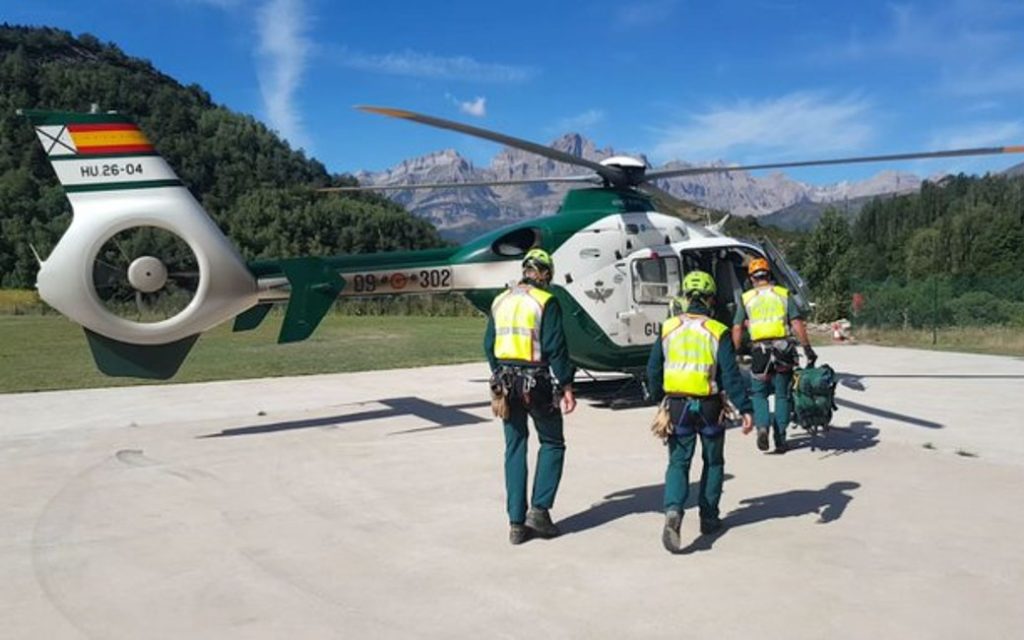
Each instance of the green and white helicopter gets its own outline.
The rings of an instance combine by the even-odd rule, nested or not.
[[[562,307],[571,360],[581,368],[594,371],[641,372],[684,273],[697,268],[713,273],[719,288],[720,314],[727,322],[742,293],[746,263],[753,257],[767,257],[778,281],[790,288],[803,309],[810,303],[804,282],[771,245],[731,238],[722,232],[723,219],[711,225],[706,208],[678,199],[656,186],[655,181],[680,176],[762,169],[1023,152],[1024,147],[994,147],[726,167],[719,166],[649,171],[641,160],[620,156],[594,162],[535,143],[456,122],[397,109],[360,107],[365,111],[473,135],[588,170],[582,175],[486,182],[358,187],[338,189],[393,189],[469,187],[564,182],[588,185],[568,192],[556,214],[523,221],[479,237],[464,246],[432,250],[339,256],[314,256],[246,262],[130,118],[118,113],[79,113],[33,110],[21,111],[31,121],[74,210],[71,224],[40,268],[36,285],[43,300],[84,328],[98,368],[107,375],[167,379],[174,375],[201,333],[232,318],[236,332],[256,328],[274,304],[288,304],[277,341],[290,343],[309,337],[338,297],[460,292],[485,313],[496,294],[519,278],[521,257],[534,246],[551,252],[557,268],[552,290]],[[162,316],[141,318],[109,304],[111,290],[128,291],[142,304],[158,299]],[[658,212],[658,205],[672,209],[673,215]]]

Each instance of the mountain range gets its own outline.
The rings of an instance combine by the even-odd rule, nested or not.
[[[741,216],[764,216],[793,207],[809,207],[814,210],[836,203],[861,203],[877,195],[913,192],[920,188],[921,178],[907,172],[883,171],[866,180],[816,186],[793,180],[781,172],[758,177],[742,171],[658,180],[658,186],[678,197]],[[459,240],[516,221],[556,211],[570,185],[532,185],[389,191],[389,196],[412,212],[431,221],[447,238]],[[359,172],[354,176],[364,185],[466,182],[574,175],[581,173],[580,169],[517,149],[505,147],[495,156],[487,167],[478,167],[452,149],[445,150],[406,160],[391,168],[380,172]],[[592,141],[577,133],[570,133],[558,138],[549,146],[572,155],[597,162],[620,153],[610,148],[598,148]],[[682,168],[695,165],[676,161],[656,168]],[[807,227],[806,217],[795,216],[801,220],[795,227]],[[785,225],[793,216],[783,216],[779,220]],[[650,166],[647,158],[638,157]]]

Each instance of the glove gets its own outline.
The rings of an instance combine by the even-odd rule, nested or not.
[[[803,346],[804,355],[807,361],[808,367],[814,367],[817,360],[817,355],[810,344]]]

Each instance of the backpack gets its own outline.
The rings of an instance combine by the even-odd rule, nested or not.
[[[817,367],[810,367],[795,370],[793,381],[793,399],[794,415],[796,423],[805,428],[828,427],[834,411],[838,409],[834,401],[835,389],[838,381],[834,371],[828,364]]]

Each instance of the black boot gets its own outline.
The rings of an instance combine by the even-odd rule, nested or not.
[[[757,448],[762,451],[767,451],[769,447],[768,436],[767,429],[757,429]]]
[[[519,545],[529,540],[531,536],[531,530],[522,524],[511,524],[510,527],[509,540],[512,545]]]
[[[702,518],[700,528],[702,535],[711,535],[722,531],[724,527],[723,521],[717,517],[712,518]]]
[[[531,508],[528,512],[526,518],[526,526],[530,528],[536,535],[542,538],[553,538],[559,536],[561,533],[560,529],[553,523],[547,509],[537,508]]]
[[[664,548],[671,553],[676,553],[680,547],[680,530],[682,518],[682,512],[674,510],[665,511],[665,524],[663,529],[662,540]]]

